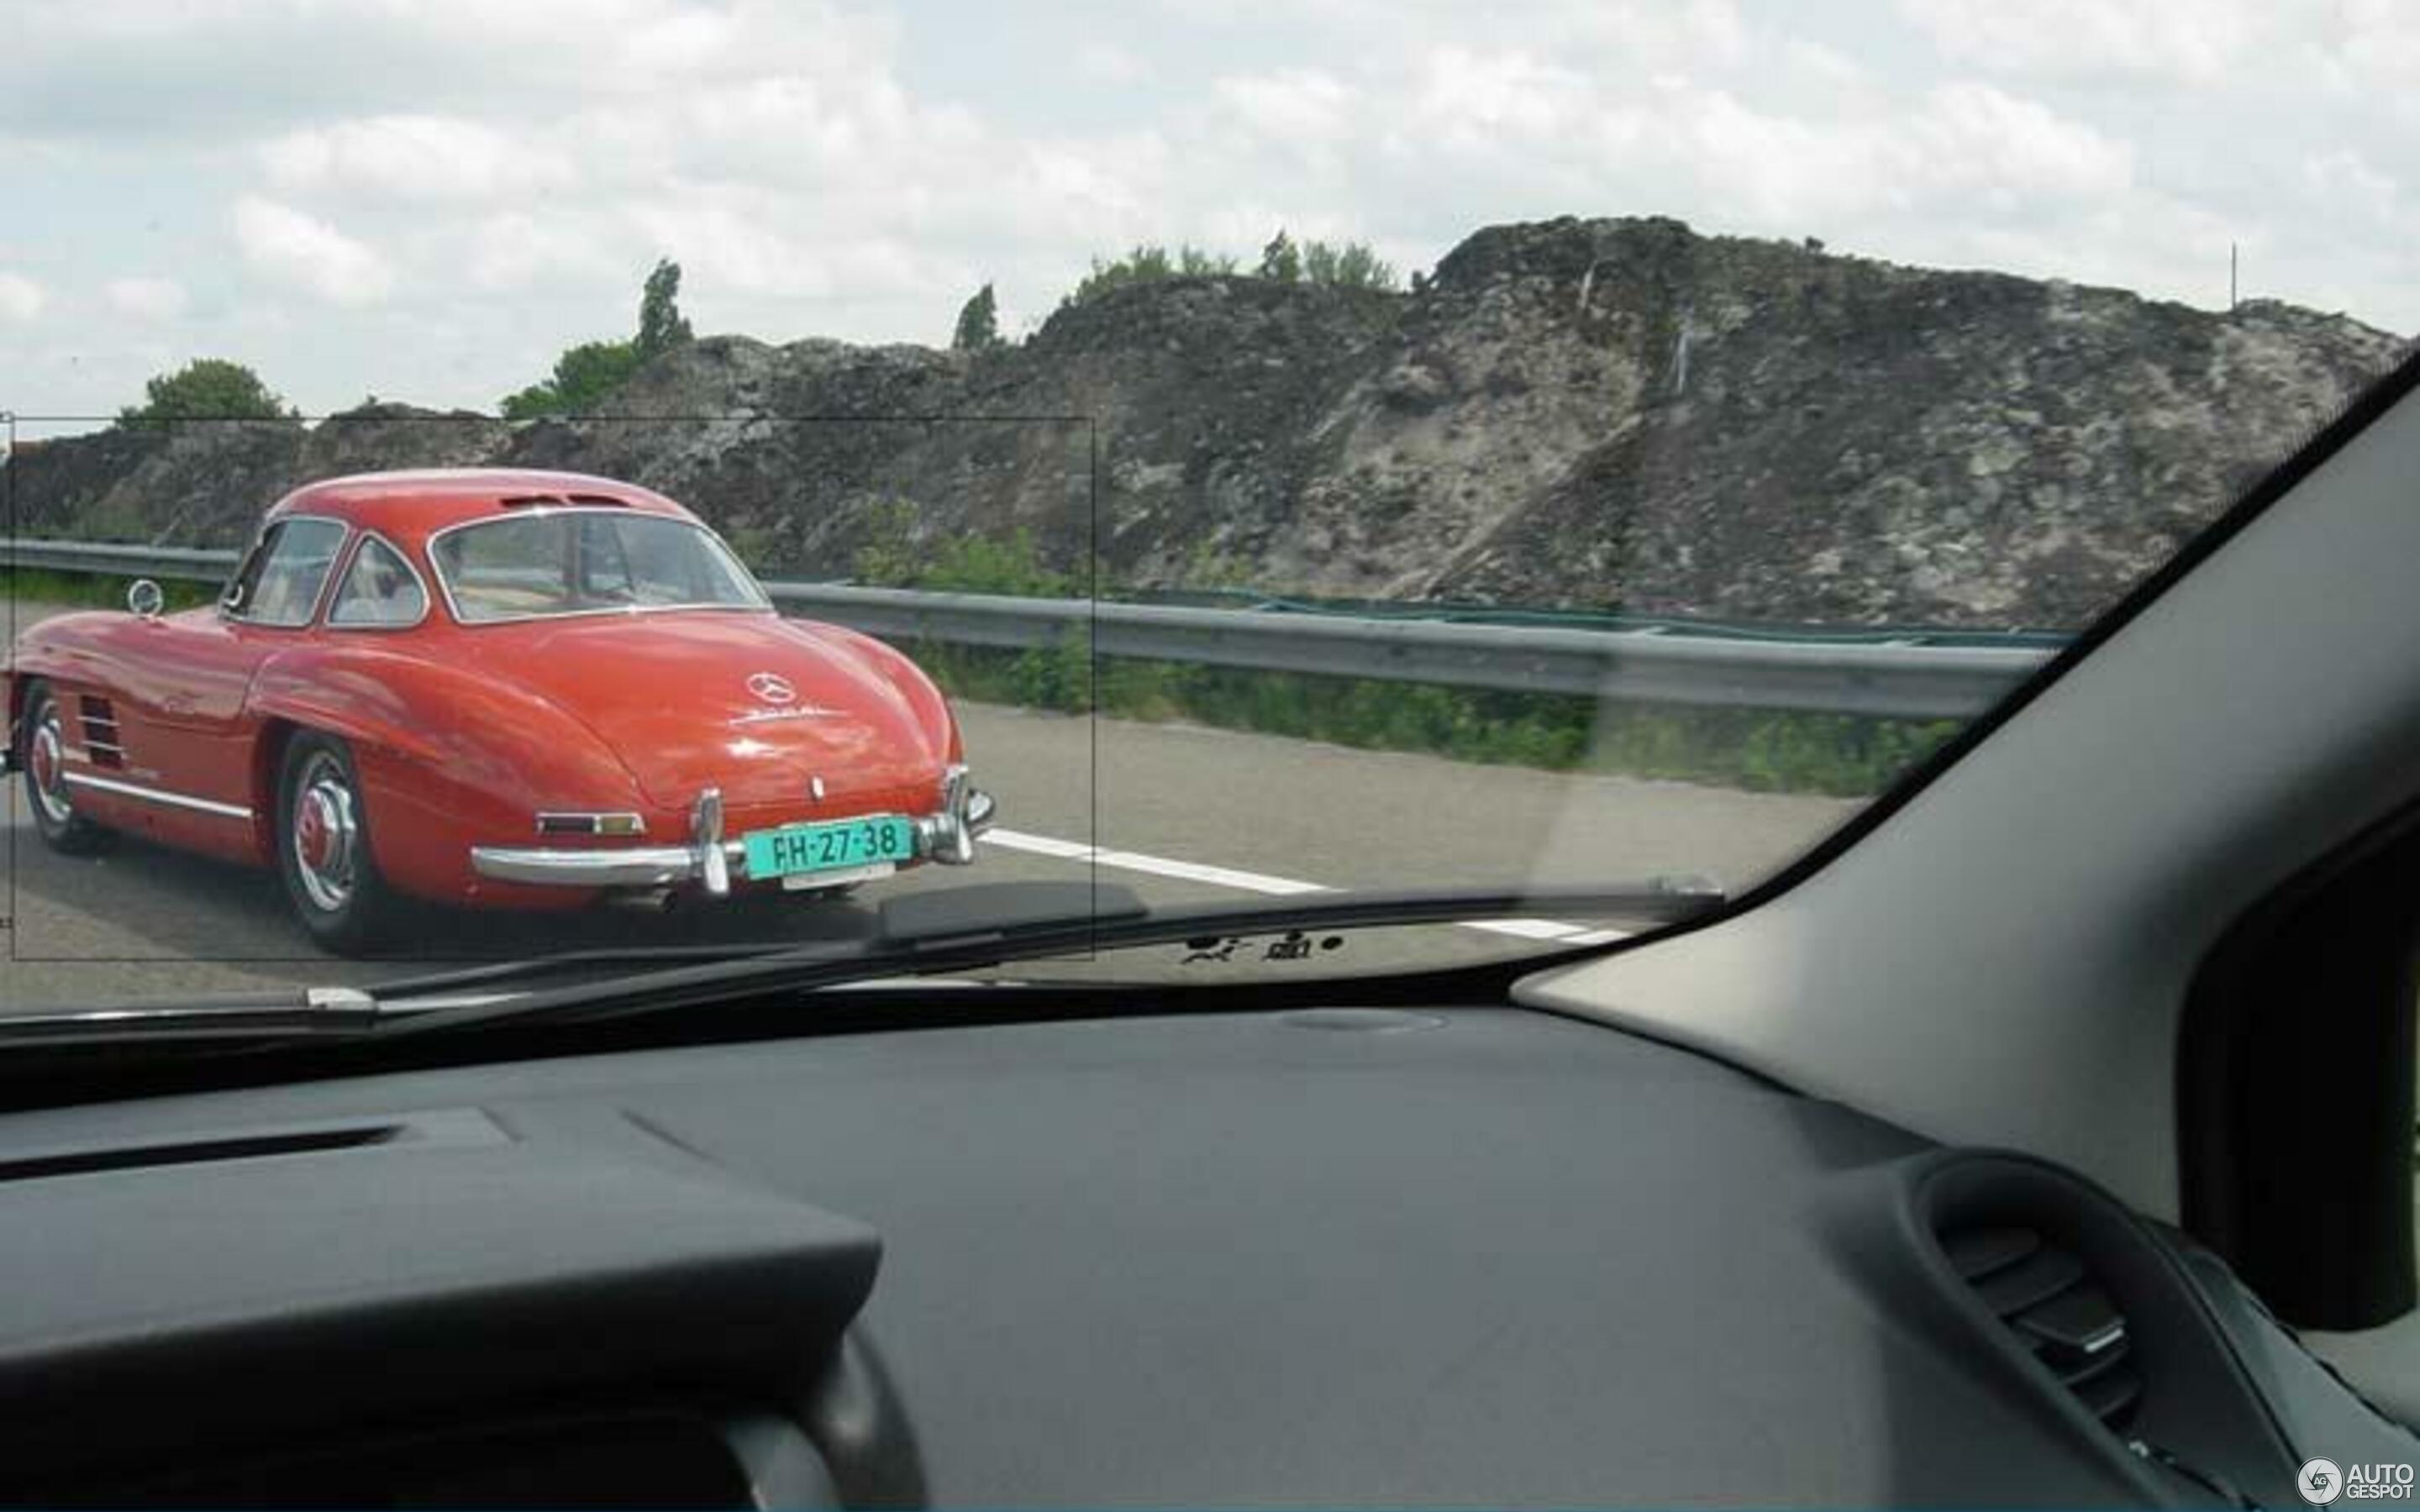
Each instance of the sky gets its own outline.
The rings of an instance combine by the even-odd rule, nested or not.
[[[2118,285],[2213,309],[2226,305],[2229,244],[2241,245],[2243,292],[2340,312],[2404,334],[2420,330],[2420,5],[2407,0],[1880,0],[1861,5],[1712,0],[1148,0],[1050,7],[582,0],[16,0],[0,61],[0,411],[104,415],[140,397],[145,378],[201,355],[240,360],[313,414],[376,397],[489,410],[574,342],[631,332],[642,278],[659,255],[683,265],[682,304],[699,333],[945,344],[960,303],[989,280],[1012,336],[1036,326],[1094,258],[1147,239],[1255,255],[1273,232],[1369,242],[1404,270],[1426,268],[1480,225],[1563,215],[1671,215],[1709,233],[1821,239],[1836,252]]]

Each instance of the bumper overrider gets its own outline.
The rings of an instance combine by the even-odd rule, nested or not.
[[[688,843],[617,849],[577,849],[539,846],[473,846],[471,853],[473,872],[489,880],[518,884],[591,888],[662,888],[696,883],[710,896],[727,896],[735,878],[745,878],[745,844],[724,837],[721,790],[708,786],[691,807],[691,836]],[[954,764],[945,771],[939,806],[930,814],[911,816],[916,859],[948,865],[968,865],[975,859],[975,840],[994,823],[997,806],[991,795],[975,788],[965,766]]]

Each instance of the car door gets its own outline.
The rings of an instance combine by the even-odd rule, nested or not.
[[[314,516],[273,520],[246,556],[216,607],[163,617],[131,628],[114,680],[121,695],[115,714],[124,748],[125,781],[155,795],[139,801],[161,811],[146,823],[163,837],[216,849],[249,845],[249,832],[225,821],[252,817],[251,732],[244,720],[245,693],[264,660],[311,636],[315,613],[349,530],[343,522]]]

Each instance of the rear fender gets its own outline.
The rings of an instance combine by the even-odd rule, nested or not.
[[[886,642],[854,629],[824,622],[794,621],[794,625],[831,647],[851,655],[883,677],[913,709],[930,746],[948,764],[964,762],[963,743],[954,712],[937,685],[910,657]]]
[[[468,855],[473,844],[527,844],[535,838],[535,815],[542,810],[641,812],[653,835],[682,826],[687,816],[652,811],[628,769],[583,725],[552,703],[519,688],[420,657],[373,647],[302,649],[266,663],[249,690],[248,712],[258,733],[254,763],[256,799],[268,846],[284,746],[301,729],[342,737],[351,748],[368,810],[373,857],[386,880],[414,895],[461,903],[499,890],[472,873]],[[558,894],[529,902],[573,902]]]

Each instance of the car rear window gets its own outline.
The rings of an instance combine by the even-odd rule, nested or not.
[[[764,609],[770,605],[749,574],[709,532],[688,521],[621,512],[570,510],[518,515],[455,527],[431,541],[431,558],[458,618],[468,623],[591,613],[685,608]]]

